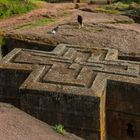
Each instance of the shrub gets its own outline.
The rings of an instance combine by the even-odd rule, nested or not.
[[[0,18],[3,18],[11,16],[17,14],[25,13],[30,11],[35,8],[35,5],[31,2],[33,1],[27,0],[21,0],[23,1],[19,0],[11,0],[13,1],[9,0],[0,0]]]
[[[63,134],[65,133],[65,131],[64,126],[60,124],[56,125],[52,128],[58,133]]]
[[[133,2],[138,3],[140,3],[140,0],[115,0],[115,2],[116,2],[128,3],[129,4]]]

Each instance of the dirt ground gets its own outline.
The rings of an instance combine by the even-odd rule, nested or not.
[[[13,17],[9,19],[3,20],[0,21],[0,28],[2,33],[3,31],[5,35],[14,36],[20,38],[25,38],[31,40],[38,40],[44,42],[48,44],[55,45],[61,43],[73,44],[80,45],[87,47],[106,47],[118,49],[122,53],[129,53],[129,54],[133,53],[140,54],[140,24],[130,22],[133,20],[128,17],[121,15],[115,15],[103,13],[96,12],[95,9],[96,5],[92,5],[82,4],[79,9],[75,9],[75,4],[69,3],[64,4],[48,4],[44,5],[44,8],[35,10],[30,13],[24,15]],[[50,18],[54,19],[54,22],[47,24],[32,26],[33,23],[39,20],[45,19]],[[77,17],[78,14],[82,15],[84,20],[84,27],[81,29],[78,28]],[[57,33],[53,35],[54,34],[47,33],[59,24],[59,28],[60,27]],[[92,9],[92,12],[83,11],[84,8],[88,9]]]

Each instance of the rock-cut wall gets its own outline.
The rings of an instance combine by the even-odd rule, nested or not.
[[[136,140],[140,139],[139,131],[140,129],[140,80],[139,75],[140,67],[140,63],[131,61],[126,61],[118,60],[118,51],[113,49],[101,48],[88,48],[70,45],[62,44],[55,47],[51,52],[25,49],[15,49],[9,53],[6,57],[3,58],[0,64],[0,101],[4,101],[12,103],[31,115],[52,125],[60,123],[64,125],[67,130],[76,134],[88,140],[121,140],[119,139],[125,140],[132,138]],[[114,125],[116,121],[118,125]]]

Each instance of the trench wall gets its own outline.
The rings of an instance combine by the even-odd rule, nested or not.
[[[108,139],[111,140],[139,140],[140,136],[140,104],[139,106],[140,99],[140,86],[136,84],[133,84],[122,82],[108,81],[107,87],[106,100],[106,113],[107,119],[106,117],[107,127],[107,131]],[[130,125],[131,127],[131,128],[129,127]]]

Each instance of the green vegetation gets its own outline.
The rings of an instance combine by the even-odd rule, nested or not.
[[[116,0],[113,2],[120,2],[130,4],[134,2],[136,3],[140,3],[140,0]]]
[[[119,2],[116,2],[118,3],[114,3],[110,5],[105,5],[98,8],[95,10],[102,12],[112,14],[123,14],[125,10],[127,10],[129,6],[130,5]]]
[[[12,16],[18,14],[20,14],[28,12],[34,9],[35,8],[37,8],[37,4],[39,3],[39,0],[0,0],[0,18],[4,18]]]
[[[1,61],[3,55],[2,52],[2,48],[4,44],[5,46],[5,40],[4,42],[3,36],[0,35],[0,59]]]
[[[55,22],[55,20],[51,18],[45,18],[32,22],[24,24],[21,25],[16,27],[16,29],[25,29],[35,27],[46,25],[50,23]]]
[[[118,3],[114,3],[109,5],[104,5],[97,8],[96,7],[96,11],[107,13],[112,14],[120,14],[127,15],[131,17],[134,17],[139,18],[138,20],[140,20],[140,9],[140,4],[134,3],[135,2],[128,4],[120,2],[116,2]]]
[[[128,9],[129,8],[129,4],[124,3],[120,2],[116,2],[118,3],[114,3],[110,5],[107,5],[103,6],[104,8],[114,10],[123,11]]]
[[[140,8],[140,4],[132,3],[131,3],[128,8],[128,10],[126,10],[125,14],[133,17],[134,16],[138,18],[139,18],[138,20],[140,21]]]
[[[55,20],[51,18],[45,18],[38,20],[31,25],[35,27],[36,26],[41,26],[54,22]]]
[[[66,17],[70,15],[71,14],[67,12],[63,12],[61,16],[62,16]]]
[[[118,18],[114,19],[114,24],[117,23],[126,24],[130,24],[134,23],[134,20],[132,19],[116,19]],[[113,23],[113,22],[112,21],[112,23]]]
[[[120,14],[123,13],[118,10],[109,9],[105,7],[99,7],[95,9],[97,10],[96,11],[104,13],[113,14]]]
[[[4,45],[5,43],[2,36],[0,36],[0,46]]]
[[[60,124],[56,125],[52,128],[56,131],[56,132],[63,135],[65,132],[64,126]]]

